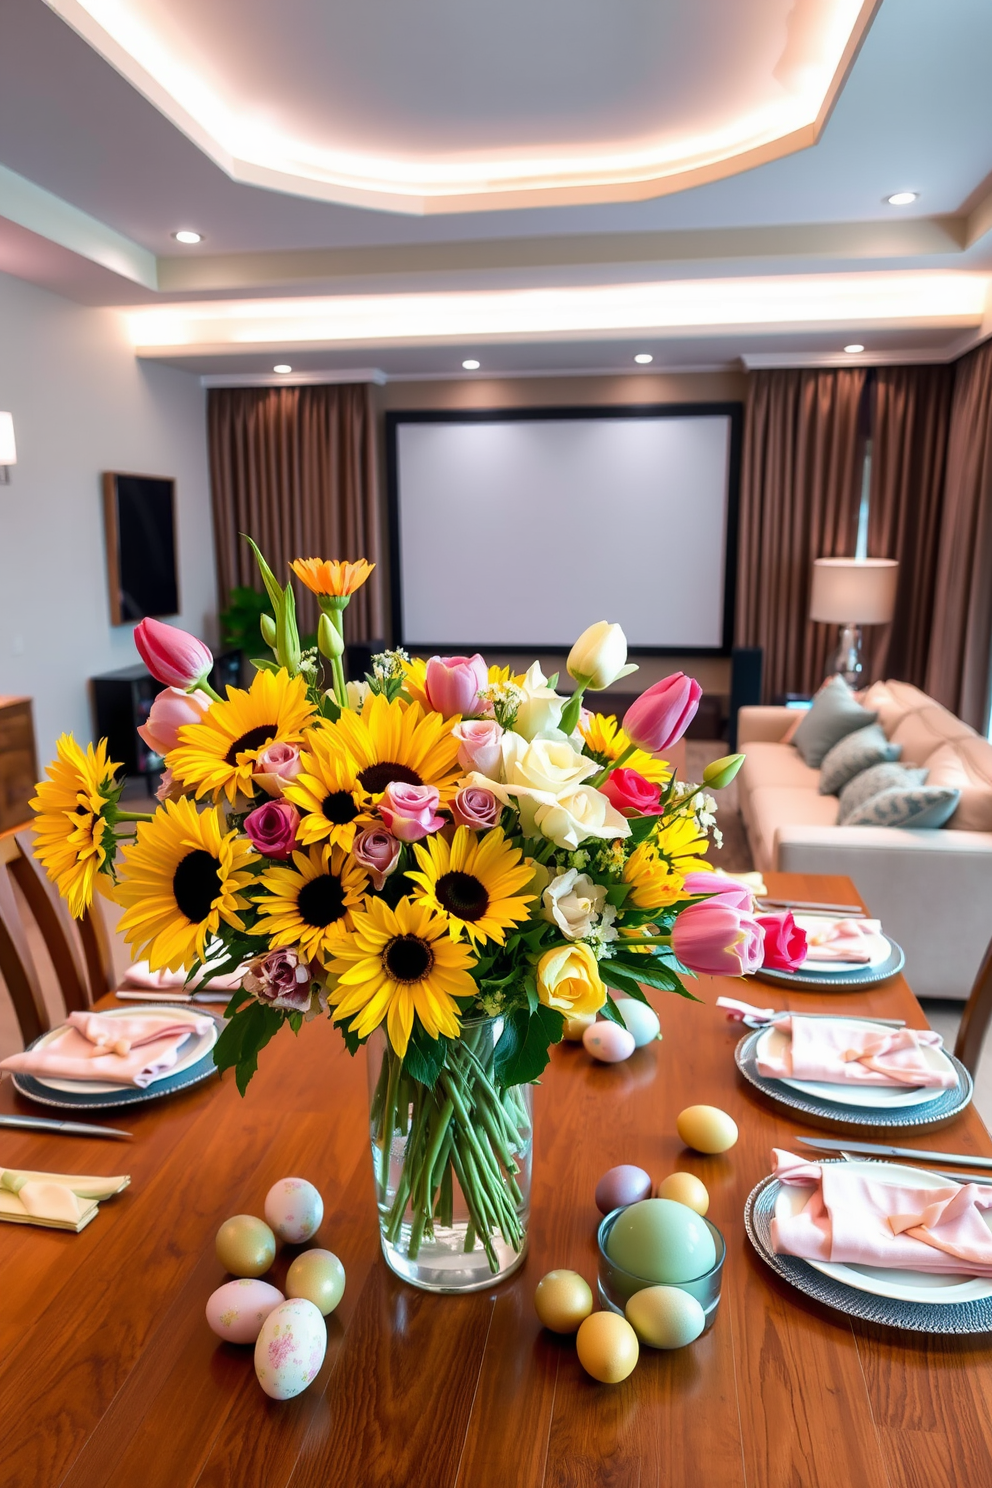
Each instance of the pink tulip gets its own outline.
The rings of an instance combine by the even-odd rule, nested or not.
[[[273,800],[266,802],[247,815],[244,822],[244,829],[255,849],[265,857],[286,861],[297,846],[297,834],[301,815],[290,802]]]
[[[684,897],[702,895],[719,896],[719,902],[727,904],[748,914],[753,912],[754,902],[751,890],[742,882],[724,876],[717,872],[696,871],[684,875]]]
[[[451,735],[459,741],[458,761],[466,771],[475,771],[491,779],[499,779],[502,758],[501,741],[504,731],[498,722],[488,720],[469,720],[455,724]]]
[[[755,919],[721,898],[691,904],[678,914],[671,931],[672,950],[685,967],[701,975],[743,976],[753,973],[762,963],[764,933]]]
[[[477,653],[472,656],[433,657],[427,662],[425,690],[431,708],[446,717],[475,714],[483,711],[478,692],[488,687],[488,669],[482,657]]]
[[[659,755],[682,737],[697,711],[702,690],[698,682],[678,672],[647,689],[627,711],[623,721],[623,728],[631,742],[652,755]]]
[[[152,676],[164,684],[182,689],[191,688],[206,677],[213,664],[213,655],[201,641],[184,631],[149,617],[142,620],[135,628],[134,639],[137,650]]]
[[[503,808],[502,804],[492,792],[482,787],[472,786],[461,789],[455,796],[451,807],[452,815],[456,824],[480,831],[489,830],[497,825]]]
[[[282,796],[286,784],[291,783],[302,771],[299,745],[276,741],[266,747],[256,758],[253,770],[252,784],[272,797]]]
[[[402,842],[414,842],[438,830],[445,825],[444,818],[437,814],[440,794],[435,787],[415,786],[400,782],[390,782],[386,787],[379,805],[379,812],[388,831]]]
[[[164,756],[179,743],[179,731],[184,725],[200,723],[211,705],[211,700],[206,693],[198,690],[188,693],[176,687],[168,687],[154,698],[147,720],[137,728],[138,734],[155,754]]]
[[[356,835],[351,849],[353,858],[369,875],[376,890],[381,891],[387,878],[397,867],[401,850],[401,842],[382,828],[367,828]]]

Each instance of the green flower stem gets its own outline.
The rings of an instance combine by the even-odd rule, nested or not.
[[[335,699],[342,709],[347,708],[347,691],[342,658],[339,654],[331,659],[331,666]],[[343,610],[334,608],[329,611],[325,610],[336,629],[343,645]]]
[[[382,1131],[380,1182],[383,1189],[388,1187],[391,1145],[393,1132],[396,1121],[397,1089],[402,1070],[401,1060],[388,1059],[389,1068],[384,1120]]]
[[[615,761],[604,767],[592,780],[586,783],[598,790],[614,770],[622,767],[625,763],[638,749],[637,744],[630,744]]]
[[[218,694],[210,684],[205,673],[204,675],[185,690],[189,693],[199,690],[203,691],[215,702],[221,702],[225,700]]]
[[[118,809],[114,811],[114,822],[151,822],[154,818],[152,813],[134,813],[122,811]]]

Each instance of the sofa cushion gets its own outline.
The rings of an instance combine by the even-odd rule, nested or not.
[[[926,761],[927,784],[955,788],[960,792],[957,807],[946,826],[954,830],[992,832],[992,744],[976,736],[941,745]]]
[[[912,789],[923,785],[927,778],[927,771],[921,768],[912,769],[895,762],[877,763],[863,771],[844,786],[840,793],[838,820],[839,825],[847,825],[850,817],[878,794],[889,789]]]
[[[808,766],[794,747],[780,743],[754,742],[745,745],[745,759],[738,778],[748,792],[762,786],[798,786],[816,790],[818,783],[818,772]]]
[[[955,789],[939,786],[921,785],[912,788],[896,787],[881,791],[856,809],[844,824],[848,826],[862,825],[921,829],[943,827],[957,807],[959,792]]]
[[[905,682],[892,680],[875,682],[858,697],[863,706],[876,712],[879,723],[887,737],[891,738],[894,729],[906,714],[932,704],[933,700],[919,689]]]
[[[829,750],[822,762],[818,787],[821,794],[838,794],[844,785],[854,777],[875,764],[898,760],[901,753],[901,745],[889,741],[877,722],[848,734]]]
[[[938,704],[931,701],[925,706],[908,713],[900,720],[890,735],[892,742],[902,744],[902,762],[920,767],[938,747],[945,742],[977,737],[975,731]]]
[[[829,750],[846,735],[877,721],[875,713],[864,708],[857,702],[852,691],[838,675],[829,679],[815,696],[811,707],[796,731],[793,742],[808,766],[818,769]]]
[[[750,804],[749,823],[751,842],[757,865],[762,871],[774,870],[777,865],[776,834],[780,828],[788,826],[835,826],[837,821],[838,803],[836,797],[820,795],[815,787],[787,786],[761,786],[753,792]]]

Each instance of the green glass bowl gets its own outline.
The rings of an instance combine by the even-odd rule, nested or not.
[[[622,1207],[612,1211],[600,1223],[597,1234],[598,1252],[598,1294],[602,1308],[624,1315],[627,1301],[637,1292],[658,1283],[652,1280],[636,1276],[613,1261],[607,1251],[608,1239],[615,1222],[624,1211]],[[720,1232],[709,1220],[703,1218],[713,1238],[716,1254],[714,1265],[699,1277],[674,1285],[695,1298],[703,1308],[706,1320],[704,1332],[712,1326],[721,1294],[722,1272],[726,1254],[726,1245]]]

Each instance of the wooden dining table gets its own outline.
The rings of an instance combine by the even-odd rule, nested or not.
[[[714,1005],[721,993],[779,1007],[897,1017],[924,1028],[926,1019],[902,976],[869,991],[820,995],[714,978],[696,982],[699,1003],[653,993],[664,1037],[618,1065],[595,1064],[580,1044],[560,1045],[535,1094],[535,1155],[528,1256],[512,1278],[469,1296],[438,1296],[414,1289],[393,1275],[380,1255],[372,1180],[364,1054],[352,1059],[325,1019],[279,1035],[261,1056],[259,1072],[242,1099],[230,1073],[168,1099],[99,1118],[134,1132],[131,1144],[0,1131],[3,1166],[132,1176],[130,1185],[79,1234],[0,1225],[0,1483],[5,1488],[234,1488],[718,1488],[990,1488],[992,1481],[992,1336],[934,1337],[867,1324],[819,1304],[781,1281],[751,1248],[742,1219],[747,1195],[770,1170],[772,1147],[789,1149],[817,1124],[772,1104],[737,1075],[733,1052],[743,1030]],[[722,1296],[712,1330],[674,1353],[643,1348],[635,1372],[619,1386],[600,1385],[581,1370],[573,1340],[543,1330],[532,1303],[536,1284],[551,1268],[574,1268],[596,1285],[596,1179],[619,1162],[641,1165],[658,1181],[677,1168],[699,1175],[711,1194],[709,1216],[728,1242]],[[287,1174],[309,1178],[324,1195],[325,1215],[316,1241],[342,1259],[348,1280],[342,1303],[327,1320],[328,1346],[322,1370],[302,1396],[280,1403],[265,1397],[253,1373],[253,1349],[220,1342],[204,1322],[205,1301],[226,1276],[213,1251],[217,1227],[233,1213],[261,1214],[267,1189]],[[722,1156],[703,1156],[682,1146],[676,1115],[695,1102],[717,1105],[736,1119],[740,1141]],[[973,1106],[940,1130],[895,1137],[902,1144],[992,1155],[992,1142]],[[771,893],[855,903],[848,879],[768,874]],[[3,1082],[0,1110],[39,1112]],[[280,1253],[270,1278],[279,1286],[295,1248]]]

